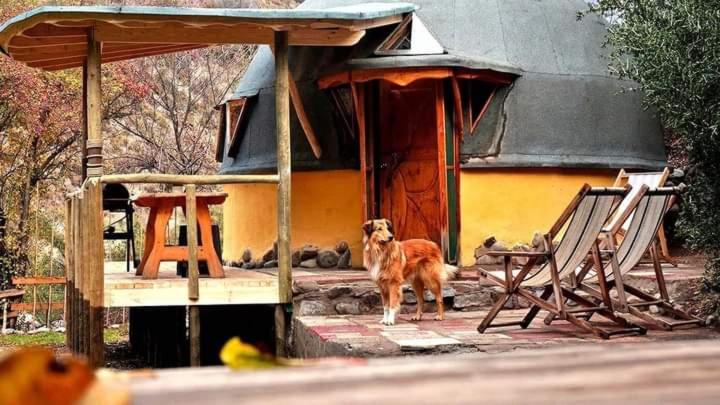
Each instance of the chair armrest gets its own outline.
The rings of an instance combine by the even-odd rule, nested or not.
[[[549,253],[545,252],[535,252],[513,251],[490,251],[485,253],[485,255],[496,257],[502,257],[506,256],[517,257],[547,257]]]

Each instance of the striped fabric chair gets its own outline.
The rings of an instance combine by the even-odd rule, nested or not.
[[[698,326],[702,324],[701,320],[687,313],[674,308],[670,301],[660,262],[660,255],[657,238],[665,214],[677,197],[684,190],[684,184],[679,187],[669,187],[649,189],[645,186],[630,200],[623,215],[622,221],[628,224],[624,237],[618,246],[614,246],[613,238],[608,237],[609,247],[609,260],[604,265],[600,256],[597,266],[587,263],[577,275],[576,287],[595,298],[599,303],[609,299],[609,289],[616,288],[618,298],[613,300],[613,309],[628,313],[667,330],[682,326]],[[655,272],[660,299],[656,298],[623,282],[623,276],[638,265],[647,251],[651,255]],[[653,316],[646,311],[652,304],[664,310],[668,317]],[[628,303],[627,294],[637,298],[638,302]],[[609,229],[606,233],[613,235],[617,229]],[[595,283],[599,285],[599,290],[589,285]],[[546,324],[554,318],[548,315]],[[616,222],[613,226],[618,227],[620,222]],[[602,272],[598,271],[602,267]]]
[[[626,212],[632,198],[639,193],[641,187],[644,185],[651,189],[664,187],[670,174],[670,169],[666,167],[663,171],[653,172],[632,172],[628,173],[624,169],[620,171],[614,183],[613,187],[621,187],[629,184],[632,188],[628,196],[621,204],[617,212],[607,227],[617,229],[614,233],[616,242],[623,237],[629,226],[632,215],[624,217],[623,221],[619,221],[620,217]],[[659,246],[660,250],[659,254],[662,259],[673,266],[677,267],[677,261],[671,257],[663,227],[661,226],[658,232]]]
[[[519,326],[526,329],[538,313],[542,309],[602,338],[606,339],[613,335],[628,334],[644,334],[646,329],[614,314],[610,299],[599,306],[587,298],[577,295],[574,290],[562,286],[561,280],[574,274],[587,260],[588,255],[597,244],[597,240],[603,228],[631,188],[593,188],[588,185],[584,185],[550,230],[545,236],[545,252],[489,252],[488,255],[504,258],[504,272],[496,272],[479,269],[479,275],[504,288],[504,292],[488,313],[477,329],[481,333],[492,327]],[[492,323],[513,294],[532,302],[532,307],[521,321],[513,322]],[[598,313],[623,329],[613,331],[605,330],[574,314]],[[528,263],[518,272],[512,271],[512,256],[528,258]],[[570,309],[566,307],[566,299],[574,301],[579,306]],[[527,289],[540,289],[544,290],[539,297]],[[547,259],[542,265],[534,266],[541,257]],[[560,239],[556,246],[552,243],[559,235]],[[548,301],[552,294],[555,300]]]

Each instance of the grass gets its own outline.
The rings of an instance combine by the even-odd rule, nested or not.
[[[17,334],[7,335],[0,335],[0,346],[60,346],[65,344],[65,334],[58,332],[42,332],[42,333],[18,335]],[[121,342],[127,339],[127,326],[116,329],[105,329],[104,334],[104,341],[109,344]]]

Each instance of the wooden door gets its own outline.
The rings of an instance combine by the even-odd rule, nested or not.
[[[442,191],[445,183],[444,174],[444,126],[441,87],[438,81],[422,80],[403,87],[384,81],[380,86],[380,118],[379,129],[378,190],[380,194],[380,215],[393,221],[396,236],[401,240],[420,238],[434,241],[442,246],[444,225],[444,208],[446,204]]]

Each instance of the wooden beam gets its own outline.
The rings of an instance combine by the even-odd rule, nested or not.
[[[189,49],[196,49],[204,47],[203,45],[195,45],[142,44],[128,46],[109,48],[103,45],[102,56],[103,63],[108,63],[109,59],[120,58],[137,57],[162,53],[169,53]],[[32,67],[41,67],[50,63],[42,64],[38,62],[52,62],[57,64],[81,63],[87,58],[87,48],[82,48],[70,52],[54,50],[50,50],[23,55],[13,55],[16,60],[27,64]]]
[[[165,24],[155,27],[127,29],[113,24],[105,23],[98,23],[96,27],[98,40],[104,42],[144,43],[148,42],[176,44],[273,44],[273,30],[251,24],[236,24],[230,27],[222,26],[195,27],[185,24]],[[289,32],[289,45],[300,46],[354,46],[366,35],[364,30],[357,31],[344,29],[331,28],[329,29],[297,29]],[[12,43],[14,47],[35,46],[41,43],[27,37],[17,43]]]
[[[196,193],[196,187],[193,183],[185,187],[186,199],[185,210],[187,234],[188,268],[188,298],[191,300],[197,300],[199,297],[199,279],[198,256],[197,214]]]
[[[55,310],[60,310],[65,308],[65,304],[62,302],[53,302],[52,305],[48,305],[45,301],[41,303],[37,303],[36,309],[41,310],[46,310],[50,309]],[[13,311],[28,311],[33,309],[34,303],[11,303],[9,308]]]
[[[289,73],[290,77],[288,79],[291,98],[294,109],[308,141],[316,158],[320,159],[322,155],[322,148],[318,138],[311,124],[295,81],[292,77],[292,73]]]
[[[291,250],[291,156],[290,129],[290,119],[289,114],[290,102],[288,54],[289,47],[288,40],[288,32],[278,30],[275,34],[274,46],[275,58],[275,81],[277,148],[277,160],[279,180],[277,201],[278,249],[279,299],[281,303],[290,303],[292,299]]]
[[[91,364],[101,368],[104,364],[104,341],[103,337],[104,327],[104,254],[103,232],[102,183],[96,178],[90,177],[85,193],[88,211],[84,220],[84,230],[85,236],[88,240],[88,249],[85,253],[85,259],[88,264],[89,294],[89,345],[88,356]]]
[[[156,183],[160,184],[183,185],[192,184],[199,185],[216,185],[229,184],[252,183],[266,183],[277,184],[280,180],[280,176],[272,174],[266,175],[178,175],[166,174],[144,173],[135,173],[131,174],[124,174],[102,175],[101,182],[106,184],[137,183],[143,183],[147,184]]]
[[[196,302],[199,298],[199,278],[198,255],[197,216],[196,191],[196,186],[192,184],[185,187],[186,199],[186,208],[185,213],[186,217],[188,256],[188,299],[192,302]],[[195,367],[200,366],[201,360],[200,321],[200,313],[198,305],[191,305],[189,309],[190,365]]]
[[[204,48],[208,45],[176,45],[163,49],[159,49],[144,51],[128,52],[124,52],[118,55],[109,55],[107,58],[103,57],[103,63],[109,63],[146,57],[170,54],[185,51]],[[77,67],[81,65],[85,58],[77,57],[44,62],[30,63],[26,64],[30,67],[42,69],[46,71],[55,71],[69,69]]]
[[[63,285],[67,283],[65,277],[17,277],[12,279],[12,284],[17,286],[22,285]]]
[[[87,169],[87,175],[90,177],[98,177],[102,175],[103,164],[102,153],[103,144],[102,129],[102,100],[101,77],[101,43],[96,40],[95,34],[91,32],[88,36],[88,53],[86,65],[87,75],[85,82],[85,86],[87,117],[87,161],[86,165]]]

